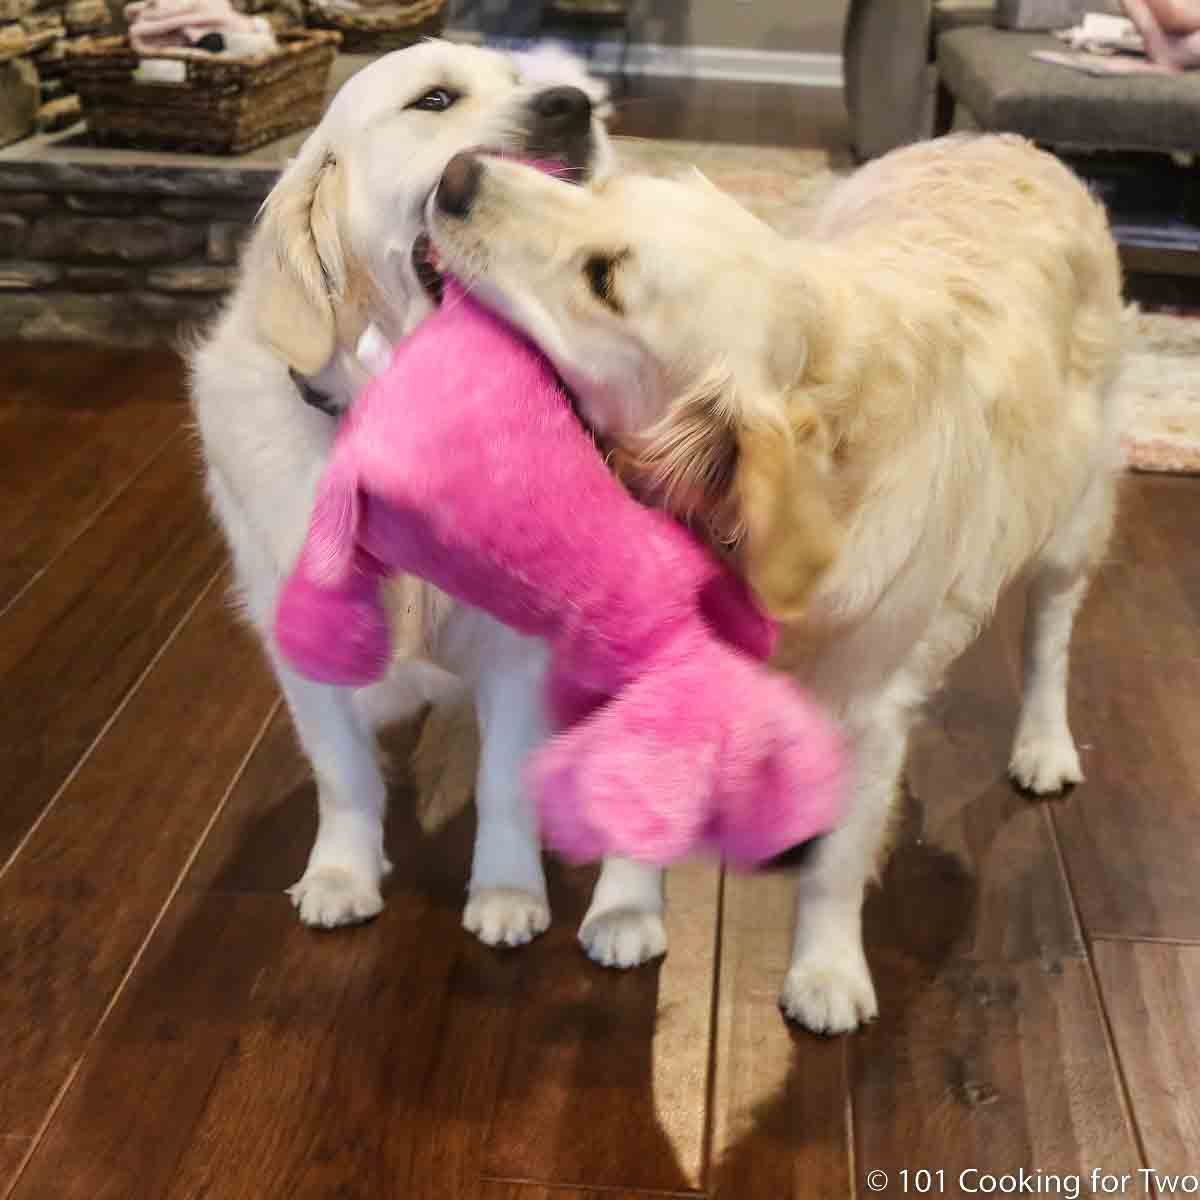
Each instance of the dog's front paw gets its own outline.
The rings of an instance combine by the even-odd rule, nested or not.
[[[550,910],[545,898],[520,889],[510,888],[482,888],[471,896],[464,910],[463,926],[487,945],[516,947],[527,943],[547,929],[550,922]]]
[[[364,922],[374,917],[382,910],[383,904],[377,877],[356,872],[343,867],[323,866],[309,869],[299,881],[287,890],[294,906],[298,909],[301,921],[308,926],[327,929]]]
[[[1069,732],[1065,730],[1056,735],[1019,735],[1016,741],[1009,766],[1009,775],[1018,786],[1037,795],[1046,795],[1060,792],[1070,785],[1082,782],[1084,777],[1077,750]]]
[[[852,952],[830,955],[812,955],[793,964],[785,980],[780,998],[780,1005],[787,1018],[800,1024],[814,1033],[831,1035],[851,1032],[878,1016],[878,1006],[873,982],[861,947]]]
[[[667,949],[667,937],[662,915],[658,912],[632,908],[619,908],[609,910],[585,920],[579,931],[579,941],[590,959],[603,966],[625,969],[633,968],[664,955]]]

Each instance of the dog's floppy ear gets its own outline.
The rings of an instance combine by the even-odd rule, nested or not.
[[[680,177],[680,182],[697,190],[716,197],[727,198],[727,194],[714,183],[707,174],[697,166],[691,165]]]
[[[677,177],[677,181],[696,192],[702,193],[717,205],[723,207],[726,219],[739,221],[749,233],[757,234],[765,232],[770,236],[776,236],[772,228],[716,183],[698,167],[693,165]]]
[[[346,287],[346,267],[337,220],[342,179],[339,163],[320,146],[306,146],[297,160],[290,166],[267,199],[261,217],[266,250],[256,312],[259,335],[291,367],[304,377],[317,374],[333,357],[337,336],[335,303]]]
[[[797,400],[785,411],[783,404],[739,404],[727,372],[713,371],[692,392],[680,398],[653,428],[626,440],[610,453],[610,465],[635,494],[678,515],[715,543],[733,550],[745,577],[770,615],[784,621],[802,616],[811,591],[836,554],[841,540],[824,465],[827,458],[822,428],[814,409]]]
[[[738,434],[739,458],[734,483],[734,504],[739,517],[741,559],[745,576],[769,613],[782,620],[801,618],[813,588],[836,557],[842,534],[832,506],[822,437],[815,414],[806,414],[801,422],[793,416],[787,424],[771,422],[743,425]]]

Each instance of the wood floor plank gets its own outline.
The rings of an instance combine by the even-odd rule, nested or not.
[[[162,1197],[226,1055],[242,1050],[240,1015],[279,924],[263,901],[201,903],[194,901],[174,906],[92,1049],[20,1181],[12,1197],[93,1198]]]
[[[883,1195],[902,1196],[901,1170],[944,1169],[944,1195],[966,1194],[957,1187],[963,1171],[1087,1173],[1094,1167],[1135,1177],[1142,1164],[1122,1107],[1119,1081],[1107,1044],[1087,962],[992,964],[958,962],[933,975],[894,955],[876,955],[876,980],[885,998],[880,1020],[851,1043],[856,1168],[861,1186],[870,1171],[886,1171],[891,1183]]]
[[[1200,1142],[1200,994],[1200,947],[1102,941],[1092,945],[1097,974],[1149,1165],[1158,1173],[1179,1175],[1198,1174],[1196,1152]]]
[[[130,396],[171,400],[178,399],[183,388],[184,364],[175,350],[165,347],[141,350],[131,354],[127,349],[66,342],[4,340],[0,342],[0,357],[5,369],[0,388],[0,411],[7,407],[50,407],[62,410],[101,403],[121,404]]]
[[[682,1191],[701,1187],[715,959],[718,877],[715,867],[701,862],[672,870],[668,883],[668,932],[672,948],[663,964],[631,972],[613,972],[587,962],[576,943],[575,930],[586,908],[592,871],[563,871],[563,885],[552,898],[556,923],[527,952],[516,1024],[484,1158],[484,1175],[494,1179],[635,1190]]]
[[[508,1055],[523,956],[485,949],[461,929],[461,908],[472,839],[470,821],[458,820],[432,840],[420,839],[401,771],[395,789],[388,848],[395,865],[386,911],[368,927],[325,934],[302,928],[280,887],[298,875],[311,833],[314,798],[303,761],[281,712],[257,746],[132,982],[96,1042],[55,1121],[20,1196],[128,1196],[131,1179],[142,1194],[169,1197],[400,1195],[416,1200],[473,1195],[502,1064]],[[132,1121],[154,1145],[148,1153],[126,1136]]]
[[[711,1163],[706,1182],[707,1194],[727,1200],[757,1197],[791,1200],[852,1195],[846,1039],[816,1039],[786,1024],[778,1008],[778,994],[789,951],[795,904],[794,882],[784,875],[744,876],[729,874],[724,882],[720,973],[713,1095]]]
[[[1136,490],[1153,529],[1174,568],[1179,587],[1200,623],[1200,557],[1196,553],[1196,531],[1200,526],[1200,491],[1194,478],[1178,476],[1140,476]]]
[[[1018,592],[1005,605],[996,624],[960,662],[913,743],[900,842],[865,913],[867,940],[881,1011],[880,1021],[849,1043],[857,1183],[861,1192],[869,1170],[885,1170],[893,1182],[886,1194],[903,1195],[899,1171],[942,1168],[946,1173],[945,1194],[959,1194],[958,1174],[966,1170],[1079,1172],[1097,1165],[1133,1173],[1140,1165],[1067,885],[1055,848],[1047,804],[1022,796],[1006,781],[1006,767],[1017,708],[1013,672],[1021,596]],[[1074,793],[1082,801],[1100,788],[1089,783]]]
[[[456,961],[451,975],[434,1058],[426,1074],[424,1094],[409,1119],[413,1132],[412,1157],[403,1193],[408,1200],[440,1200],[448,1196],[473,1197],[480,1188],[488,1134],[511,1051],[528,951],[488,951],[461,929],[452,930],[447,923],[447,937],[458,941]]]
[[[1022,595],[1009,596],[994,624],[952,669],[945,690],[934,700],[912,739],[897,844],[888,863],[883,889],[870,895],[865,917],[868,945],[904,952],[932,967],[949,959],[1054,961],[1085,955],[1066,882],[1054,845],[1047,803],[1024,796],[1007,779],[1007,767],[1018,708],[1014,671]]]
[[[1076,650],[1073,663],[1072,724],[1079,743],[1090,745],[1087,783],[1052,808],[1084,927],[1089,935],[1200,941],[1200,906],[1196,901],[1196,846],[1200,831],[1200,690],[1200,659],[1148,660],[1110,646],[1090,647],[1085,640]]]
[[[867,1169],[1007,1162],[989,1149],[996,1140],[1021,1161],[1043,1165],[1043,1143],[1023,1137],[1039,1121],[1063,1135],[1062,1154],[1108,1144],[1114,1130],[1125,1138],[1118,1080],[1106,1057],[1102,1023],[1094,1007],[1084,1013],[1086,1038],[1056,1029],[1062,1013],[1091,1000],[1087,961],[1045,807],[1017,793],[1005,776],[1017,705],[1013,670],[1022,596],[1016,593],[1003,607],[995,624],[952,671],[948,686],[913,739],[898,839],[880,888],[871,893],[865,915],[866,936],[883,1017],[872,1029],[851,1039],[830,1042],[787,1030],[774,1007],[790,950],[791,885],[781,878],[727,879],[718,1029],[711,1189],[718,1195],[836,1196],[862,1192]],[[1012,1071],[1017,1041],[1041,1040],[1075,1074],[1082,1056],[1086,1093],[1040,1091]],[[849,1151],[851,1111],[856,1125],[853,1181]],[[1082,1121],[1079,1145],[1071,1148],[1069,1134]],[[1000,1021],[1001,1001],[1012,1011]]]
[[[457,1193],[447,1192],[442,1195],[473,1200],[661,1200],[672,1193],[636,1192],[624,1190],[591,1190],[555,1187],[531,1184],[483,1181],[475,1191]],[[694,1193],[682,1193],[682,1195],[694,1195]]]
[[[421,903],[397,903],[369,926],[325,936],[299,926],[284,897],[191,893],[180,900],[186,918],[162,938],[156,964],[135,983],[83,1070],[15,1198],[124,1198],[129,1196],[246,1198],[411,1195],[404,1183],[410,1176],[417,1114],[425,1101],[431,1063],[444,1048],[440,1035],[451,969],[459,954],[487,956],[488,951],[460,935],[457,914]],[[151,1150],[129,1143],[130,1122],[151,1135]]]
[[[1167,484],[1185,484],[1181,489],[1141,475],[1124,478],[1119,493],[1119,517],[1105,562],[1094,580],[1081,614],[1073,641],[1076,653],[1089,646],[1100,652],[1116,651],[1128,655],[1169,658],[1200,656],[1200,566],[1185,529],[1190,525],[1192,540],[1200,523],[1200,489],[1186,486],[1190,481],[1174,479]]]
[[[494,1008],[497,1021],[471,1031],[450,1020],[469,1041],[460,1053],[488,1051],[475,1037],[499,1030],[491,1050],[503,1051],[510,1004],[504,977],[519,965],[516,956],[496,955],[463,934],[455,907],[431,903],[429,896],[397,896],[381,918],[364,928],[325,935],[301,928],[282,895],[190,893],[180,903],[193,911],[179,934],[165,937],[161,966],[144,975],[85,1068],[36,1163],[46,1182],[16,1195],[124,1199],[132,1179],[148,1194],[168,1198],[292,1196],[320,1200],[332,1195],[445,1195],[444,1178],[457,1174],[458,1162],[438,1162],[436,1181],[415,1174],[422,1113],[444,1093],[441,1063],[456,1052],[444,1035],[455,991],[463,991],[479,1009]],[[131,1121],[153,1136],[155,1154],[148,1154],[126,1138]],[[469,1107],[444,1114],[451,1124],[469,1120]],[[120,1097],[111,1094],[118,1075],[127,1081]],[[198,1038],[187,1033],[195,1021],[202,1027]]]
[[[36,1131],[50,1103],[74,1065],[277,699],[268,671],[230,610],[221,578],[209,590],[0,881],[0,951],[12,967],[0,973],[0,1005],[9,1035],[0,1072],[0,1131],[24,1135]]]
[[[286,708],[281,707],[240,777],[220,817],[182,885],[185,891],[264,892],[278,896],[301,876],[316,830],[317,791],[310,766],[299,749]]]
[[[21,699],[0,709],[0,776],[6,783],[5,803],[0,809],[0,863],[4,862],[50,800],[222,560],[223,548],[201,497],[192,447],[182,438],[170,443],[82,538],[0,617],[0,693]]]
[[[24,587],[95,520],[99,512],[162,449],[168,438],[179,431],[186,411],[181,404],[128,404],[117,406],[106,405],[64,413],[47,407],[29,407],[0,422],[0,476],[6,482],[6,503],[0,511],[0,613]]]
[[[15,1178],[17,1171],[31,1144],[31,1139],[11,1136],[0,1136],[0,1195],[4,1195]]]
[[[469,826],[453,830],[447,856],[432,858],[417,848],[409,857],[427,859],[435,878],[400,884],[382,916],[367,927],[325,935],[301,928],[282,896],[183,889],[90,1053],[12,1200],[122,1200],[131,1195],[259,1200],[264,1196],[306,1197],[400,1195],[423,1198],[510,1196],[538,1200],[543,1189],[479,1180],[479,1151],[491,1117],[500,1070],[514,1052],[514,1026],[525,996],[521,978],[528,954],[495,952],[481,946],[459,929],[459,895],[449,894],[441,884],[445,861],[459,859],[469,846]],[[597,1195],[642,1200],[642,1194],[605,1191]]]

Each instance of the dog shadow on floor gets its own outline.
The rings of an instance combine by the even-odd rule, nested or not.
[[[855,1186],[847,1177],[850,1167],[847,1093],[854,1091],[861,1056],[897,1054],[898,1032],[906,1027],[909,1010],[920,1003],[972,923],[976,896],[974,880],[959,858],[921,839],[922,814],[919,802],[905,791],[898,840],[880,887],[871,890],[864,914],[865,938],[882,1014],[879,1022],[847,1037],[824,1038],[789,1024],[776,1040],[777,1053],[791,1055],[784,1082],[753,1105],[743,1136],[713,1158],[706,1184],[711,1196],[854,1194]],[[783,1021],[782,1016],[765,1010],[754,1019]],[[781,961],[779,980],[787,965]],[[779,1068],[768,1073],[778,1079]]]

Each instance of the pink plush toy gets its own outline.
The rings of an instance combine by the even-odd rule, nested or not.
[[[390,634],[379,585],[392,572],[412,573],[551,648],[548,707],[560,731],[532,760],[528,776],[547,842],[576,861],[616,854],[665,865],[703,847],[718,851],[736,866],[770,861],[832,827],[839,814],[841,751],[835,729],[787,680],[763,667],[776,633],[742,583],[677,522],[634,501],[609,473],[542,354],[448,279],[442,306],[397,347],[389,370],[367,386],[345,418],[315,504],[308,539],[280,600],[275,633],[283,653],[303,675],[337,685],[363,685],[382,676],[390,662]]]

